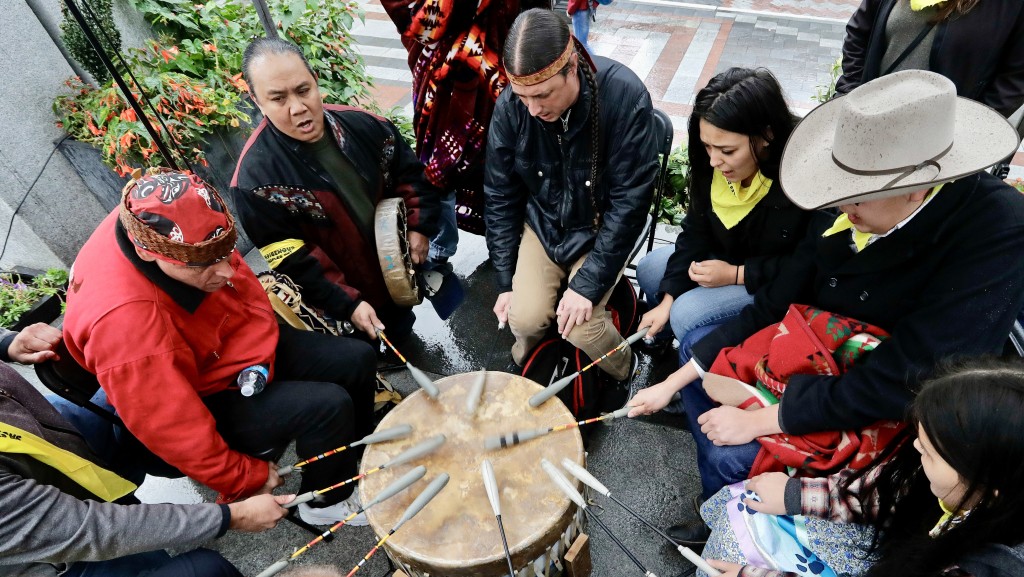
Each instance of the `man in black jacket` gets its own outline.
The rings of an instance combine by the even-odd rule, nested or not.
[[[499,98],[490,129],[485,180],[487,243],[497,273],[499,294],[494,309],[500,323],[508,322],[516,340],[511,354],[520,366],[556,317],[559,333],[594,359],[622,342],[603,307],[644,225],[650,205],[657,165],[652,99],[640,79],[625,66],[605,58],[591,59],[553,12],[536,9],[520,14],[510,31],[503,57],[511,86]],[[629,371],[629,353],[610,357],[600,366],[615,379],[625,379]],[[569,285],[560,301],[557,294],[566,279]]]

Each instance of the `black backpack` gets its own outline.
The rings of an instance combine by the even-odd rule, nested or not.
[[[588,419],[619,408],[625,403],[629,390],[607,376],[598,366],[583,372],[557,395],[578,420]],[[588,355],[557,335],[544,339],[535,346],[527,358],[522,370],[522,375],[545,387],[589,365],[593,361]],[[625,337],[635,332],[640,318],[637,295],[631,281],[623,275],[617,282],[607,303],[606,307],[618,332]]]

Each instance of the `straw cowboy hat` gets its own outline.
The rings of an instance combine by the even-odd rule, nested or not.
[[[881,77],[858,87],[847,95],[830,101],[813,110],[797,125],[785,147],[780,168],[780,180],[785,193],[795,204],[806,210],[886,198],[925,189],[981,171],[1013,153],[1019,145],[1018,133],[999,113],[985,105],[957,96],[954,84],[942,75],[922,70],[907,70]]]

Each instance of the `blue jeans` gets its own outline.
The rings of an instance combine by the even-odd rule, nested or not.
[[[688,352],[684,357],[684,348],[689,348],[709,331],[693,334],[697,329],[724,324],[738,315],[743,308],[753,302],[753,295],[748,294],[745,288],[739,284],[713,288],[696,287],[680,295],[673,302],[670,312],[669,324],[673,333],[680,343],[680,366],[690,359]],[[668,261],[675,249],[674,245],[653,250],[639,262],[637,269],[637,279],[648,303],[655,306],[659,300],[657,296],[659,287],[664,276]]]
[[[172,558],[164,551],[146,552],[104,561],[73,563],[62,576],[65,577],[241,577],[241,573],[229,562],[218,553],[207,549],[198,549]]]
[[[430,270],[436,267],[436,263],[445,262],[456,253],[459,238],[456,217],[456,196],[453,189],[442,196],[440,206],[440,228],[436,236],[431,239],[428,255],[428,263],[425,263],[424,270]]]
[[[571,15],[574,36],[581,42],[589,54],[591,52],[587,41],[589,33],[591,18],[591,14],[590,10],[580,10]]]

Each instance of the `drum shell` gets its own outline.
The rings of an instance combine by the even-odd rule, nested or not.
[[[374,223],[375,241],[379,262],[384,280],[391,298],[398,306],[412,307],[422,302],[422,294],[414,270],[407,238],[407,217],[405,204],[403,198],[387,198],[380,201],[375,211]]]

